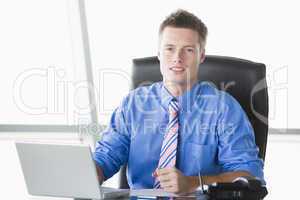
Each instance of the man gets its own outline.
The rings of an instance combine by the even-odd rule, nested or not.
[[[181,193],[190,192],[196,189],[200,183],[207,184],[215,182],[229,182],[240,176],[252,176],[263,180],[263,162],[258,157],[258,149],[255,144],[254,133],[245,113],[235,99],[223,91],[219,91],[207,82],[197,82],[198,66],[205,60],[205,49],[207,29],[200,19],[185,10],[178,10],[165,19],[160,27],[159,36],[159,48],[158,57],[160,61],[160,68],[163,78],[163,82],[155,83],[146,87],[141,87],[130,92],[123,100],[121,104],[113,113],[108,129],[103,132],[103,137],[97,144],[94,156],[100,181],[108,179],[119,170],[120,166],[127,163],[128,167],[128,181],[131,188],[161,188],[168,192]]]

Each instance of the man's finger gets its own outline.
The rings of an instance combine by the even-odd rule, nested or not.
[[[170,185],[166,185],[162,187],[164,191],[169,192],[176,193],[180,192],[179,191],[178,185],[174,184],[168,184]]]
[[[157,179],[161,182],[167,182],[172,180],[172,177],[171,177],[167,175],[160,175],[162,176],[158,176]]]
[[[173,167],[171,168],[165,168],[157,169],[157,174],[158,176],[163,175],[164,175],[168,174],[172,172],[176,172],[177,169]]]
[[[161,187],[165,190],[165,189],[169,189],[173,187],[177,188],[178,185],[177,182],[176,182],[173,180],[168,180],[170,181],[160,182]]]

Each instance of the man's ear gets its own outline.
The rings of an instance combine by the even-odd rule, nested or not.
[[[200,64],[204,62],[205,58],[205,49],[202,49],[200,52]]]

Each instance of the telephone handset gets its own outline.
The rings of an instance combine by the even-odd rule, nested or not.
[[[214,183],[208,186],[208,190],[204,192],[209,195],[210,199],[215,200],[261,200],[269,193],[264,185],[262,185],[261,181],[257,179],[246,177],[238,177],[238,178],[233,181],[234,182],[222,183]]]

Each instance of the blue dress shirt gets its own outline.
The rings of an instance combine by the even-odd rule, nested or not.
[[[258,150],[255,141],[253,129],[246,115],[239,104],[234,98],[224,91],[220,91],[207,82],[199,82],[181,96],[176,97],[180,105],[179,116],[179,130],[178,147],[176,161],[176,168],[180,170],[186,176],[208,175],[215,175],[226,172],[238,171],[242,170],[247,171],[264,182],[263,175],[263,162],[258,156]],[[109,126],[103,133],[101,140],[97,142],[96,148],[93,155],[97,165],[99,165],[103,171],[106,180],[115,174],[123,164],[127,163],[128,167],[127,176],[130,187],[134,189],[147,188],[153,188],[154,180],[152,173],[157,167],[159,161],[161,148],[166,127],[168,123],[168,107],[169,103],[173,97],[164,86],[162,82],[158,82],[149,86],[137,88],[129,93],[123,100],[120,106],[113,112]]]

